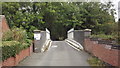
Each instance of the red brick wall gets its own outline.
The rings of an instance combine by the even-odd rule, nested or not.
[[[92,41],[89,39],[85,39],[85,50],[89,52],[103,61],[110,64],[114,66],[116,66],[120,65],[120,64],[117,63],[120,61],[119,59],[118,59],[120,55],[120,54],[117,53],[120,52],[120,50],[112,49],[107,48],[105,47],[110,45],[100,44],[96,43],[98,42]]]
[[[2,66],[14,66],[15,64],[14,65],[15,61],[15,58],[13,57],[11,57],[9,58],[2,63]]]
[[[30,56],[30,55],[32,51],[33,50],[31,50],[33,46],[30,46],[30,47],[26,49],[21,51],[19,54],[14,57],[11,57],[4,61],[5,62],[0,63],[2,66],[15,66],[22,60],[28,56]]]
[[[26,57],[30,55],[30,48],[26,48],[28,49],[22,50],[17,56],[16,54],[15,61],[15,65],[16,65],[22,60]]]

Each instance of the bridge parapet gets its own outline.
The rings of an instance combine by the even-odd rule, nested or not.
[[[70,29],[67,33],[69,33],[67,35],[67,39],[75,40],[75,41],[79,43],[83,46],[84,46],[84,38],[90,36],[91,34],[91,29],[79,30],[74,30],[74,28]]]
[[[46,46],[44,45],[48,44],[46,43],[49,39],[50,41],[50,32],[46,27],[46,31],[34,30],[34,52],[41,52],[42,48]]]

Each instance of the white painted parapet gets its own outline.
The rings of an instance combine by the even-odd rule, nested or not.
[[[46,40],[50,39],[50,32],[46,27]]]
[[[67,33],[68,40],[69,39],[74,39],[74,28],[70,29]]]

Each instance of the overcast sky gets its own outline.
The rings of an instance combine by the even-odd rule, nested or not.
[[[118,3],[120,0],[109,0],[112,1],[115,6],[114,6],[116,10],[117,14],[116,16],[115,14],[116,20],[117,22],[118,20]]]
[[[112,0],[115,5],[115,10],[116,8],[117,15],[114,15],[117,17],[116,20],[117,21],[118,21],[118,3],[120,0]]]

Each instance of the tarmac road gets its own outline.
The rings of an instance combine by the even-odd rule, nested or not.
[[[20,64],[17,65],[20,66],[89,66],[88,62],[87,61],[88,58],[90,57],[86,52],[82,51],[78,51],[74,49],[70,46],[68,46],[70,45],[66,43],[68,42],[62,41],[53,41],[50,48],[49,49],[49,50],[43,53],[33,53],[33,54],[22,61],[21,60]]]

